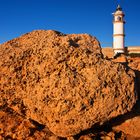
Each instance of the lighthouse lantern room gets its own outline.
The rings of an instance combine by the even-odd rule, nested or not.
[[[113,14],[114,18],[113,23],[113,45],[114,55],[116,55],[120,53],[125,53],[125,49],[123,48],[125,48],[124,39],[125,36],[124,31],[124,23],[125,25],[124,16],[125,16],[123,12],[121,7],[120,6],[119,4],[116,10]]]

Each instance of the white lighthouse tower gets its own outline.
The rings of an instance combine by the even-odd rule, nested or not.
[[[124,38],[125,37],[124,30],[124,23],[125,25],[124,16],[125,16],[123,12],[121,7],[120,6],[119,4],[116,10],[113,14],[114,18],[113,23],[113,45],[114,55],[121,53],[125,53],[125,49]]]

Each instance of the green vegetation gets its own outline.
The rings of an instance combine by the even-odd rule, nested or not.
[[[136,57],[140,57],[140,53],[129,53],[131,54],[126,54],[129,56],[133,58]]]

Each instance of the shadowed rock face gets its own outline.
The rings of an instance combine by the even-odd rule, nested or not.
[[[64,137],[75,135],[82,131],[90,128],[96,124],[102,124],[110,119],[128,112],[136,102],[134,80],[134,73],[131,69],[126,69],[123,65],[103,59],[99,43],[95,38],[85,34],[77,34],[65,35],[61,33],[53,31],[42,31],[34,31],[24,35],[19,38],[10,41],[1,45],[0,48],[0,103],[1,106],[7,105],[14,109],[18,113],[23,115],[27,118],[33,119],[47,126],[56,135]]]

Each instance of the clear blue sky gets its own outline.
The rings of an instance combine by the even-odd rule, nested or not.
[[[57,30],[67,34],[68,33],[87,33],[97,37],[97,39],[101,42],[101,46],[103,47],[112,45],[112,17],[111,13],[115,11],[117,5],[117,1],[120,3],[126,15],[125,17],[126,23],[125,29],[126,31],[126,46],[130,46],[135,45],[140,46],[140,0],[4,0],[0,0],[0,44],[6,41],[10,40],[23,34],[29,32],[33,30],[42,29],[48,30],[49,29],[53,30]]]

